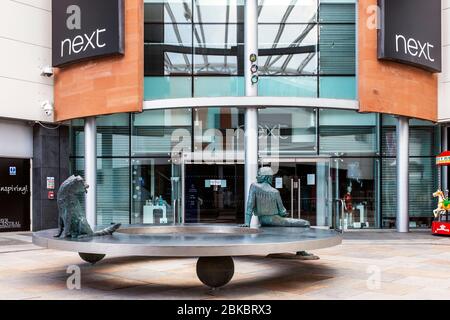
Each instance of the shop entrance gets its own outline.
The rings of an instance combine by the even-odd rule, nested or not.
[[[185,216],[184,217],[186,223],[221,223],[240,224],[244,223],[244,164],[216,164],[210,165],[202,163],[203,164],[185,164],[184,195]]]
[[[284,205],[288,212],[289,217],[308,220],[313,226],[331,226],[332,224],[329,196],[330,194],[330,172],[329,159],[284,159],[279,162],[264,162],[264,165],[271,165],[275,173],[274,177],[273,186],[278,189],[282,198]]]

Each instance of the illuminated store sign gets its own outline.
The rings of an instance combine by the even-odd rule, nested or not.
[[[124,0],[52,0],[52,8],[53,40],[52,38],[53,64],[54,67],[60,67],[67,64],[103,56],[118,54],[124,54]]]
[[[433,72],[441,72],[441,8],[441,0],[379,0],[380,14],[380,27],[378,37],[378,59],[391,60],[415,66]]]

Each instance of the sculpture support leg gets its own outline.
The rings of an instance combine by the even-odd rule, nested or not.
[[[95,264],[100,261],[105,257],[105,254],[99,254],[83,253],[79,253],[80,258],[86,262],[93,264]]]
[[[217,288],[222,287],[229,283],[233,277],[234,273],[234,263],[232,257],[226,256],[228,257],[200,257],[197,262],[196,269],[197,275],[200,281],[207,286],[211,288]]]

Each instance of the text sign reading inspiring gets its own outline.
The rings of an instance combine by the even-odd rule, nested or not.
[[[378,59],[391,60],[406,64],[412,65],[433,72],[441,72],[442,66],[441,39],[441,0],[378,0],[380,11],[380,28],[378,34]]]
[[[103,56],[118,54],[124,54],[124,0],[52,0],[52,25],[53,33],[52,43],[53,67],[60,67],[68,64]]]

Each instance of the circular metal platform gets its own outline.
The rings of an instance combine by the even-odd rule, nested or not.
[[[276,227],[256,229],[244,228],[227,225],[206,225],[196,224],[194,225],[162,226],[132,225],[122,226],[114,235],[81,239],[65,239],[53,238],[57,231],[56,229],[37,232],[33,234],[33,243],[38,246],[50,249],[69,251],[88,254],[109,254],[135,256],[176,257],[212,257],[235,256],[262,255],[303,251],[331,247],[342,243],[342,235],[336,231],[310,228],[290,228]]]

